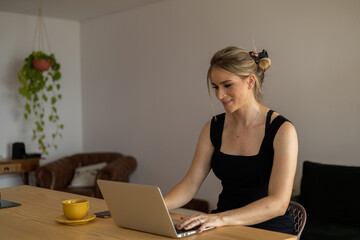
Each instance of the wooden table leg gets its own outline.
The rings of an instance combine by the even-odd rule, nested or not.
[[[23,181],[25,185],[29,185],[29,173],[28,172],[24,172],[23,175]]]

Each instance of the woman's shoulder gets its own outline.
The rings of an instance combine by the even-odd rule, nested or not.
[[[276,149],[282,148],[285,146],[291,146],[289,145],[295,146],[297,145],[297,141],[298,135],[297,137],[297,132],[293,124],[289,121],[285,121],[279,128],[274,138],[274,148],[278,148]]]
[[[288,134],[292,134],[295,132],[296,134],[296,130],[294,124],[288,118],[281,114],[275,111],[271,110],[273,112],[271,116],[270,123],[270,131],[274,131],[274,134],[279,135]]]
[[[271,120],[270,118],[270,123],[273,123],[274,121],[274,120],[283,122],[284,123],[288,122],[288,123],[292,124],[292,123],[288,118],[281,114],[273,110],[268,110],[271,111],[272,111]]]
[[[274,112],[273,116],[271,117],[271,121],[272,125],[277,128],[276,134],[277,138],[286,137],[293,135],[296,135],[296,130],[294,124],[287,118],[281,114]]]

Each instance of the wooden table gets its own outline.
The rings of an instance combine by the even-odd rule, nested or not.
[[[29,174],[27,174],[31,171],[35,171],[39,166],[39,162],[40,158],[29,158],[27,159],[9,159],[4,161],[0,161],[0,174],[6,174],[23,173],[24,175],[24,184],[29,184]]]
[[[66,225],[60,224],[55,221],[56,217],[63,214],[61,200],[80,197],[90,200],[90,213],[106,210],[108,209],[104,200],[67,193],[25,185],[0,189],[1,197],[6,200],[21,203],[22,205],[18,207],[0,209],[0,239],[12,240],[43,239],[103,239],[110,240],[114,239],[129,240],[134,239],[138,240],[143,239],[157,240],[170,238],[122,228],[116,226],[111,218],[104,219],[98,218],[88,223],[80,225]],[[241,226],[233,226],[231,227],[224,227],[211,230],[184,238],[187,240],[288,240],[297,240],[296,236]],[[179,214],[172,214],[174,218],[180,218]]]

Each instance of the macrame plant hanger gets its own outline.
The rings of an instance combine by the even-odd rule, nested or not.
[[[45,22],[43,16],[42,10],[43,9],[39,8],[36,25],[35,30],[34,38],[33,43],[33,51],[40,51],[44,52],[45,50],[45,39],[47,44],[47,45],[49,53],[47,54],[51,54],[51,51],[50,44],[46,28]],[[36,40],[38,40],[38,48],[37,50],[35,49],[36,45]]]
[[[47,55],[51,55],[51,51],[50,44],[47,32],[46,27],[41,8],[39,8],[39,10],[36,24],[34,37],[33,44],[33,53],[44,53],[45,51],[45,39],[46,41],[49,53]],[[36,59],[36,54],[34,55],[35,59],[31,60],[34,67],[37,71],[41,72],[45,71],[49,69],[51,65],[51,61],[48,59]],[[38,42],[38,47],[36,50],[36,42]]]

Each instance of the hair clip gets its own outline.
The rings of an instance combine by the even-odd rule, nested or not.
[[[266,50],[264,48],[263,51],[258,54],[258,53],[251,51],[249,53],[252,58],[253,58],[257,65],[259,63],[260,59],[264,58],[268,58],[268,54]]]

